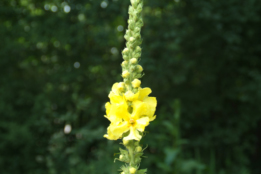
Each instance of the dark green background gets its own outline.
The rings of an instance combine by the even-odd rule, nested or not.
[[[102,116],[105,114],[104,105],[108,100],[108,94],[113,83],[121,80],[121,52],[125,43],[123,36],[127,25],[129,0],[110,0],[106,1],[94,0],[0,0],[0,160],[0,174],[116,174],[121,162],[112,163],[120,145],[118,141],[108,141],[103,137],[110,122]],[[142,30],[143,51],[141,64],[144,68],[145,75],[142,79],[142,86],[151,88],[158,101],[157,118],[147,129],[148,132],[142,141],[143,146],[149,145],[145,152],[146,157],[142,162],[142,168],[148,168],[149,174],[261,174],[261,168],[261,105],[261,0],[255,0],[175,0],[144,0],[144,26]],[[71,134],[63,134],[64,124],[72,124]],[[68,13],[63,12],[67,4],[72,10]],[[123,31],[116,30],[119,25],[123,26]],[[75,68],[75,62],[80,64],[80,68]],[[101,7],[102,2],[107,7]]]

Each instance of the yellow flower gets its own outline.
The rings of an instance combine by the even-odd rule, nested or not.
[[[117,104],[113,104],[111,105],[109,114],[106,116],[111,122],[110,126],[108,127],[107,131],[108,135],[103,136],[111,140],[116,140],[122,137],[123,134],[129,131],[129,135],[126,137],[124,137],[124,140],[140,140],[141,136],[139,132],[143,132],[145,128],[149,123],[150,118],[145,115],[147,115],[149,110],[148,109],[146,104],[145,103],[138,100],[132,101],[133,109],[132,113],[129,113],[127,104],[128,103],[124,102]]]
[[[128,133],[128,135],[124,137],[123,141],[134,140],[140,140],[142,136],[139,134],[144,131],[145,127],[148,126],[149,122],[152,121],[157,117],[154,115],[157,102],[155,97],[151,97],[147,96],[151,93],[151,88],[139,88],[136,94],[130,91],[128,91],[122,96],[119,95],[117,89],[118,84],[116,83],[112,86],[112,90],[109,96],[111,102],[107,102],[105,106],[106,110],[106,117],[111,123],[107,130],[107,134],[103,136],[111,140],[116,140],[122,137],[124,133]]]

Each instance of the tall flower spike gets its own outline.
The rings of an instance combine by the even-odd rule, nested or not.
[[[154,114],[156,109],[157,101],[155,97],[148,97],[152,90],[149,88],[140,88],[141,82],[138,78],[141,78],[143,69],[141,65],[138,64],[140,60],[141,52],[141,37],[140,33],[143,22],[141,14],[143,5],[142,0],[131,0],[131,5],[129,8],[129,13],[128,28],[125,35],[126,43],[126,48],[123,49],[122,54],[124,60],[121,65],[122,67],[122,72],[123,82],[115,83],[112,87],[112,89],[109,95],[110,101],[106,103],[105,107],[106,109],[106,113],[105,117],[111,122],[107,129],[107,133],[104,137],[111,140],[123,139],[123,144],[126,148],[126,150],[120,149],[120,153],[119,160],[128,164],[121,167],[121,174],[145,174],[147,169],[139,170],[140,163],[143,152],[142,148],[139,144],[139,142],[142,138],[145,128],[157,117]]]

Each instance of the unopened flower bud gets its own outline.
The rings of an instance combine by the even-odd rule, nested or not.
[[[121,65],[124,66],[128,65],[127,64],[127,61],[123,61]]]
[[[134,174],[136,171],[137,170],[133,167],[132,166],[129,170],[131,174]]]
[[[131,42],[135,40],[135,38],[134,37],[130,37],[130,40]]]
[[[126,69],[124,72],[123,70],[122,76],[123,78],[127,78],[130,74]]]
[[[137,68],[139,72],[142,72],[143,70],[142,66],[140,65],[138,65]]]
[[[141,146],[137,146],[139,147],[136,147],[135,151],[136,149],[136,152],[141,152],[142,151],[142,147]]]
[[[131,60],[130,58],[130,62],[133,64],[137,63],[137,59],[136,58],[132,58]]]
[[[140,87],[141,81],[137,79],[135,79],[131,82],[133,87],[136,88]]]
[[[142,49],[138,46],[135,48],[137,49],[135,50],[140,52],[141,50]]]
[[[138,27],[136,27],[135,30],[135,32],[140,32],[140,28]]]
[[[129,50],[130,49],[126,48],[123,50],[123,53],[127,53]]]
[[[118,85],[118,90],[120,90],[120,91],[124,89],[124,82],[120,82]]]
[[[121,160],[123,160],[123,155],[120,155],[119,158]]]
[[[125,53],[123,56],[124,61],[125,60],[129,59],[128,58],[128,57]]]
[[[132,91],[127,91],[124,95],[126,99],[126,100],[130,101],[134,101],[134,100],[138,99],[139,95],[139,93],[134,94]]]
[[[136,4],[138,2],[135,0],[131,0],[131,1],[132,4]]]

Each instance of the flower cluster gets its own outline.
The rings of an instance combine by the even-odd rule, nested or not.
[[[154,115],[157,102],[155,97],[151,97],[147,96],[151,93],[151,88],[140,88],[140,80],[136,79],[132,81],[132,86],[137,89],[136,94],[129,90],[126,90],[123,82],[113,84],[112,90],[109,95],[110,101],[106,103],[105,107],[106,107],[106,117],[111,123],[107,130],[107,134],[103,136],[111,140],[116,140],[122,138],[125,140],[140,140],[142,136],[141,137],[141,133],[144,132],[145,127],[149,125],[149,122],[154,120],[156,117]]]

